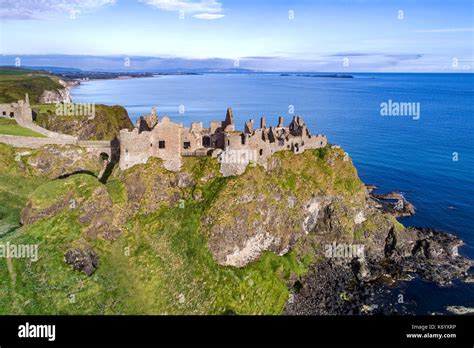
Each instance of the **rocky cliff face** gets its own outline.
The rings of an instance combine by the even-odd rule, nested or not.
[[[272,157],[266,170],[259,166],[249,168],[240,176],[222,177],[216,158],[185,158],[181,172],[166,171],[159,159],[150,159],[147,164],[137,165],[125,171],[116,170],[105,186],[89,175],[74,175],[65,179],[51,181],[35,190],[21,213],[24,232],[17,237],[17,242],[29,237],[49,248],[38,266],[38,277],[29,281],[41,288],[47,285],[42,280],[42,269],[55,269],[64,289],[55,290],[50,300],[37,299],[35,304],[46,311],[63,307],[56,299],[77,289],[77,274],[82,273],[80,288],[84,289],[88,313],[100,313],[108,302],[107,313],[161,313],[190,314],[220,313],[357,314],[387,312],[382,305],[376,309],[377,293],[384,290],[380,283],[389,284],[416,275],[441,284],[464,276],[472,263],[458,254],[457,249],[462,242],[455,237],[433,230],[406,228],[397,221],[394,212],[381,206],[380,199],[372,196],[358,177],[356,170],[341,148],[329,147],[296,155],[284,151]],[[110,304],[104,295],[113,283],[116,301]],[[28,166],[39,163],[28,159]]]
[[[281,255],[285,254],[299,241],[314,239],[316,233],[325,236],[329,236],[329,240],[353,241],[356,234],[371,233],[366,221],[380,218],[377,211],[369,206],[367,192],[357,176],[355,169],[349,161],[345,161],[343,152],[338,150],[324,149],[316,151],[308,151],[296,156],[289,153],[275,154],[267,172],[261,167],[250,168],[243,174],[230,180],[203,219],[203,226],[209,235],[209,248],[218,262],[223,265],[242,267],[255,260],[264,252],[269,250]],[[387,218],[384,224],[395,223],[391,219]]]
[[[65,89],[51,90],[47,90],[43,91],[43,92],[39,98],[39,103],[46,104],[67,103],[72,103],[70,93],[68,89],[64,88]]]
[[[86,172],[93,174],[97,174],[100,170],[102,165],[100,158],[81,147],[70,145],[48,145],[36,150],[23,151],[20,158],[29,172],[35,175],[44,176],[53,179],[70,175],[75,173]]]
[[[45,104],[68,103],[72,102],[70,91],[70,87],[77,83],[68,83],[62,80],[58,79],[58,82],[63,88],[51,90],[44,90],[42,94],[39,97],[39,103]]]
[[[292,294],[284,310],[284,314],[327,315],[377,314],[412,314],[411,310],[406,307],[403,300],[391,286],[400,281],[408,281],[417,276],[424,280],[444,285],[455,279],[467,279],[467,272],[474,263],[458,254],[458,247],[463,244],[457,237],[435,230],[418,228],[397,229],[393,228],[386,234],[382,230],[379,237],[387,236],[365,250],[362,257],[325,258],[319,263],[312,265],[308,273],[303,276],[292,279],[288,284],[292,289]]]

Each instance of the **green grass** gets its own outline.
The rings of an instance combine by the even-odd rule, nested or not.
[[[208,251],[205,237],[198,230],[202,207],[189,202],[185,209],[164,207],[152,214],[139,215],[130,221],[124,234],[116,242],[93,241],[94,249],[100,254],[100,267],[91,278],[72,270],[63,261],[64,251],[81,240],[81,227],[78,223],[76,212],[67,209],[52,219],[42,220],[32,226],[24,228],[6,240],[20,244],[38,244],[41,251],[41,259],[35,263],[28,260],[12,260],[16,277],[14,292],[11,278],[4,261],[0,261],[0,277],[3,281],[0,286],[0,313],[31,314],[51,313],[56,314],[218,314],[226,313],[255,314],[279,314],[289,294],[284,281],[292,272],[304,272],[304,266],[291,254],[282,258],[268,252],[257,262],[243,269],[239,269],[217,265]],[[75,294],[76,302],[70,303],[69,294]],[[65,190],[53,189],[52,196]],[[72,181],[66,185],[71,190]],[[212,188],[206,194],[213,195]],[[126,254],[124,250],[130,250],[130,255]]]
[[[0,172],[0,237],[19,227],[20,214],[21,210],[26,204],[30,195],[38,185],[44,182],[44,178],[34,177],[27,177],[6,175]]]
[[[22,75],[36,73],[40,73],[40,71],[31,69],[27,69],[23,68],[15,67],[1,66],[0,69],[0,75]]]
[[[56,104],[36,104],[32,105],[32,107],[38,114],[49,113],[55,113],[56,109]]]
[[[133,125],[130,120],[126,109],[121,106],[110,106],[99,104],[95,105],[95,114],[93,118],[87,115],[57,115],[56,110],[57,106],[54,104],[37,104],[32,106],[36,113],[36,123],[42,127],[57,132],[77,136],[82,140],[112,140],[117,137],[121,129],[133,129]]]
[[[286,283],[292,274],[303,274],[312,259],[307,257],[301,258],[294,251],[282,257],[268,251],[259,260],[243,268],[225,267],[217,264],[208,250],[206,235],[200,230],[201,218],[228,182],[226,178],[217,177],[199,186],[204,198],[199,202],[187,198],[184,208],[164,206],[149,214],[139,213],[127,221],[119,238],[112,242],[101,240],[86,240],[83,236],[83,227],[78,221],[78,210],[66,207],[53,217],[40,220],[32,225],[23,227],[4,237],[0,241],[21,244],[39,244],[40,258],[36,263],[26,259],[11,259],[14,276],[9,271],[5,260],[0,260],[0,314],[222,314],[226,313],[247,314],[279,314],[286,302],[289,292]],[[86,175],[76,175],[65,179],[48,182],[38,187],[30,197],[35,207],[46,208],[68,193],[86,200],[93,190],[103,184]],[[100,257],[100,266],[91,278],[72,270],[64,261],[64,254],[70,247],[90,244]],[[122,207],[126,199],[124,186],[116,177],[107,183],[106,187],[114,203]],[[197,177],[206,172],[202,170],[203,164],[211,159],[193,159],[186,164]],[[71,302],[71,293],[75,298],[75,302]]]
[[[202,191],[202,200],[192,200],[192,189],[162,186],[173,194],[178,192],[185,201],[183,207],[159,204],[150,209],[158,177],[162,183],[174,178],[174,174],[164,170],[155,158],[142,166],[137,166],[118,176],[112,176],[105,185],[90,175],[76,175],[60,180],[49,181],[28,176],[15,161],[14,149],[0,145],[0,207],[5,207],[0,212],[8,215],[2,219],[17,225],[21,208],[29,200],[36,209],[47,209],[67,195],[73,195],[79,203],[77,210],[64,205],[54,216],[44,218],[31,225],[25,226],[0,237],[0,243],[38,244],[40,257],[37,262],[25,259],[0,260],[0,314],[280,314],[289,296],[288,280],[305,273],[315,257],[310,246],[299,240],[291,251],[282,257],[270,252],[263,253],[259,259],[241,268],[222,266],[216,263],[208,247],[208,234],[203,227],[203,219],[211,215],[222,219],[221,223],[225,225],[231,217],[238,213],[231,204],[237,195],[250,193],[268,195],[268,202],[285,211],[289,209],[286,200],[270,197],[269,186],[283,195],[294,195],[301,201],[310,197],[313,191],[324,194],[339,194],[341,190],[357,190],[357,176],[350,163],[342,160],[342,152],[333,150],[309,151],[297,156],[280,152],[277,157],[283,162],[281,172],[266,173],[261,167],[250,168],[240,177],[224,178],[219,175],[217,160],[210,158],[188,158],[184,160],[183,170],[192,175],[196,183],[195,190]],[[81,205],[87,204],[97,188],[105,188],[111,199],[114,213],[123,218],[121,235],[114,241],[85,238],[86,227],[80,224]],[[99,267],[91,277],[75,271],[64,262],[64,254],[70,247],[91,246],[99,256]],[[145,191],[135,211],[128,200],[127,179],[141,184]],[[297,208],[282,230],[294,223],[300,225]],[[240,209],[257,210],[251,202]],[[354,233],[359,238],[363,238],[359,231]]]
[[[18,125],[16,121],[14,119],[10,119],[0,118],[0,134],[19,136],[34,137],[40,138],[44,138],[44,136],[31,130]]]
[[[126,190],[123,183],[119,180],[116,178],[112,177],[107,181],[106,186],[106,187],[111,198],[113,203],[115,204],[119,204],[124,203],[127,201],[127,197]]]
[[[14,230],[20,226],[20,213],[22,209],[26,204],[29,198],[36,188],[48,180],[41,177],[29,175],[18,170],[19,165],[21,165],[21,159],[16,158],[15,154],[11,147],[0,143],[0,238],[4,235]]]
[[[8,103],[17,101],[25,98],[25,94],[28,93],[31,105],[39,102],[39,98],[45,90],[55,90],[64,88],[57,80],[57,78],[48,75],[38,74],[31,74],[27,72],[23,74],[0,74],[0,103]]]

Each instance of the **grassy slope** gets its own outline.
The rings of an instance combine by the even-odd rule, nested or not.
[[[17,158],[12,148],[4,144],[0,144],[0,237],[15,228],[19,227],[20,213],[22,208],[24,207],[33,191],[40,185],[46,182],[47,179],[30,174],[26,171],[18,169],[22,164],[22,158]]]
[[[4,103],[15,102],[25,97],[25,93],[29,93],[30,104],[33,105],[33,109],[37,112],[36,121],[40,126],[50,130],[67,134],[79,136],[81,140],[112,140],[117,136],[120,130],[126,128],[131,130],[133,126],[124,107],[118,106],[95,105],[95,116],[92,120],[87,116],[73,115],[75,116],[60,116],[56,115],[56,104],[39,104],[39,98],[44,90],[50,90],[61,89],[64,87],[58,82],[58,78],[40,71],[28,69],[5,67],[0,67],[0,103]],[[0,133],[15,135],[23,135],[24,129],[19,128],[6,124],[0,124]],[[29,133],[28,136],[37,136],[36,133]]]
[[[150,213],[140,210],[125,223],[122,234],[116,241],[86,240],[78,220],[78,211],[65,206],[60,213],[20,229],[0,239],[0,243],[39,244],[40,259],[36,263],[23,259],[12,259],[9,268],[6,260],[0,259],[0,314],[232,314],[279,314],[289,295],[287,281],[292,275],[304,273],[313,257],[297,244],[293,251],[282,257],[268,251],[257,261],[241,269],[221,266],[214,261],[208,249],[206,235],[200,228],[203,216],[210,209],[215,209],[216,201],[225,199],[226,193],[239,187],[239,180],[261,181],[263,173],[260,168],[250,168],[243,177],[223,178],[218,175],[209,180],[201,180],[210,173],[216,173],[218,164],[212,158],[185,158],[184,170],[192,174],[197,184],[194,189],[203,192],[203,200],[194,201],[189,191],[183,208],[163,204]],[[278,154],[286,166],[291,163],[292,170],[284,170],[275,183],[286,189],[305,195],[310,187],[344,193],[347,197],[357,193],[362,187],[354,168],[342,162],[339,168],[328,168],[323,160],[327,155],[326,150],[306,152],[302,155],[292,156],[288,153]],[[46,207],[57,201],[66,194],[87,198],[94,189],[103,185],[90,175],[76,175],[65,179],[48,182],[41,186],[36,182],[26,189],[14,183],[18,174],[14,172],[15,164],[10,156],[4,156],[5,166],[11,171],[0,171],[4,177],[10,177],[10,185],[4,189],[19,193],[14,215],[18,217],[18,208],[30,195],[35,205]],[[90,277],[75,271],[64,263],[64,252],[70,248],[89,244],[100,256],[99,269]],[[105,186],[117,210],[125,209],[127,202],[127,192],[121,176],[114,176]],[[145,165],[133,167],[153,179],[163,174],[164,169],[158,169],[154,159]],[[11,205],[10,196],[0,195],[0,206]],[[328,177],[336,179],[332,186],[322,179]],[[351,169],[337,177],[333,171]]]
[[[17,136],[38,137],[42,138],[44,136],[29,129],[19,126],[15,120],[14,119],[10,119],[0,118],[0,134],[13,135]]]
[[[6,66],[1,66],[0,69],[0,75],[15,75],[34,74],[41,73],[40,71],[36,70],[23,68]]]
[[[24,99],[26,93],[29,93],[30,104],[38,103],[40,97],[44,90],[48,90],[63,89],[57,78],[52,76],[35,71],[26,69],[16,69],[2,68],[0,71],[0,103],[6,103],[15,102],[21,99]]]
[[[37,111],[36,122],[42,127],[57,132],[77,136],[81,139],[86,140],[111,140],[118,135],[120,130],[126,128],[131,130],[133,125],[128,117],[126,109],[120,106],[95,105],[95,117],[89,120],[89,116],[78,115],[70,116],[60,116],[56,115],[56,105],[52,104],[39,104],[32,107]]]
[[[242,269],[220,266],[215,263],[207,248],[206,238],[199,230],[201,217],[229,180],[220,177],[199,186],[204,198],[200,203],[188,198],[184,208],[163,206],[150,214],[140,213],[128,221],[121,236],[114,243],[102,240],[85,241],[81,233],[81,227],[77,219],[77,211],[66,208],[53,218],[41,220],[33,225],[24,227],[0,240],[18,244],[38,244],[41,257],[36,263],[22,259],[11,259],[11,267],[16,275],[13,279],[5,260],[0,260],[0,313],[30,314],[51,313],[91,313],[149,314],[156,313],[179,314],[231,313],[254,314],[276,314],[281,311],[289,295],[285,282],[291,274],[302,274],[305,270],[305,260],[299,259],[295,253],[280,257],[272,253],[267,253],[258,261]],[[81,195],[102,184],[89,175],[76,175],[63,180],[48,182],[33,193],[32,199],[37,203],[50,204],[66,193]],[[64,253],[69,247],[90,243],[100,256],[100,266],[93,276],[89,277],[74,271],[64,263]],[[124,204],[127,197],[119,178],[114,178],[106,186],[115,204]],[[188,158],[186,168],[198,178],[206,174],[207,168],[214,160]],[[75,294],[76,300],[71,304],[69,294]]]

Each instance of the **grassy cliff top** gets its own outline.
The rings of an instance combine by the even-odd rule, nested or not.
[[[63,88],[57,77],[48,74],[44,72],[35,70],[9,67],[0,67],[0,103],[6,103],[15,102],[21,99],[24,99],[26,93],[29,93],[30,103],[38,103],[40,97],[44,90],[55,90]]]
[[[0,178],[0,206],[17,213],[4,216],[12,226],[22,206],[28,205],[21,215],[32,222],[1,237],[0,243],[39,244],[39,261],[24,259],[0,260],[0,313],[10,314],[277,314],[281,312],[290,294],[287,283],[296,276],[304,274],[317,257],[308,245],[303,237],[283,257],[274,251],[264,251],[258,259],[241,268],[225,266],[218,263],[213,252],[213,245],[227,245],[237,235],[246,238],[239,226],[246,226],[268,224],[270,233],[274,228],[269,208],[283,214],[288,230],[278,232],[282,240],[300,233],[300,215],[294,211],[314,195],[339,197],[346,210],[359,209],[364,199],[365,190],[351,162],[344,160],[343,150],[327,148],[296,155],[286,152],[274,156],[275,162],[268,173],[260,167],[249,168],[242,176],[225,178],[220,175],[216,158],[185,158],[181,173],[165,171],[160,160],[153,158],[146,164],[135,166],[124,172],[118,171],[104,185],[91,175],[79,174],[53,181],[33,174],[31,164],[43,162],[24,159],[15,162],[15,150],[0,145]],[[99,257],[99,265],[92,277],[76,271],[64,262],[64,253],[71,248],[92,248]],[[217,222],[233,236],[219,236],[208,229]],[[289,196],[295,199],[295,209],[286,209]],[[240,225],[232,224],[237,219],[242,219]],[[70,294],[74,294],[75,301],[71,302]],[[348,230],[349,238],[354,231]]]
[[[133,125],[125,108],[121,106],[110,106],[99,104],[94,105],[94,116],[82,115],[57,115],[56,104],[37,104],[32,107],[36,112],[36,123],[42,127],[52,131],[75,136],[78,136],[80,140],[111,140],[118,136],[121,129],[133,130]]]
[[[36,137],[42,138],[44,136],[31,130],[18,125],[16,121],[14,119],[10,119],[0,118],[0,134],[9,135],[19,136]]]

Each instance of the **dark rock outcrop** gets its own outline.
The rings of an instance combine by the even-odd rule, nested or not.
[[[386,301],[388,297],[393,296],[388,285],[401,280],[407,280],[413,275],[417,274],[423,279],[441,284],[445,284],[455,279],[468,277],[467,272],[474,264],[473,262],[459,255],[457,249],[463,243],[456,237],[433,229],[411,228],[398,232],[392,227],[385,238],[385,243],[382,250],[375,248],[366,248],[364,258],[327,258],[322,262],[315,264],[306,275],[296,280],[301,290],[295,289],[293,294],[284,311],[285,314],[310,314],[314,315],[363,314],[375,313],[384,314],[403,314],[408,309],[395,301]]]
[[[384,194],[376,194],[372,191],[377,188],[373,186],[366,187],[373,200],[377,203],[378,207],[384,211],[389,213],[397,217],[404,217],[411,216],[415,214],[415,206],[407,200],[401,193],[397,192],[391,192]]]
[[[65,254],[65,262],[70,265],[72,265],[74,270],[85,273],[87,276],[91,276],[97,268],[99,263],[99,258],[97,254],[90,248],[84,249],[69,249]]]

